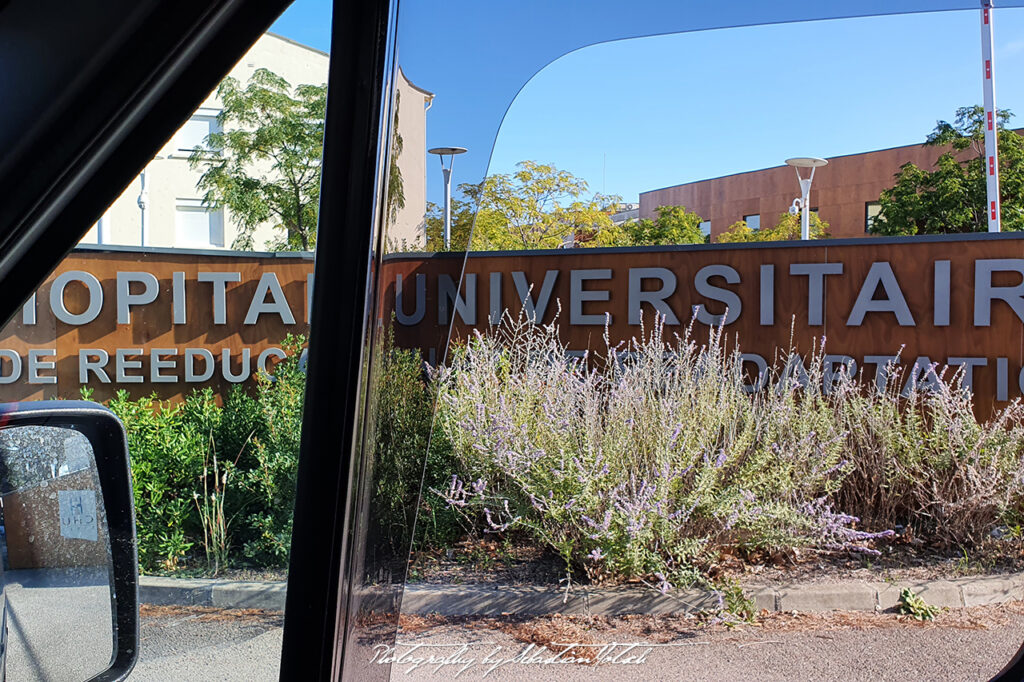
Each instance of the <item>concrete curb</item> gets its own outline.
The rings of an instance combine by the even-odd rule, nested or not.
[[[552,613],[606,615],[682,613],[717,608],[719,601],[714,593],[704,590],[678,590],[666,595],[645,588],[575,588],[567,595],[563,590],[538,587],[511,587],[496,585],[453,585],[411,584],[404,589],[402,613],[454,616],[544,615]],[[1024,573],[946,580],[877,582],[851,581],[770,586],[747,585],[746,591],[758,610],[817,612],[834,610],[855,611],[883,611],[895,607],[902,588],[908,587],[930,604],[939,607],[957,607],[996,604],[1024,599]],[[154,605],[206,606],[229,609],[253,608],[284,611],[286,583],[237,582],[212,579],[181,579],[143,576],[140,580],[140,602]]]
[[[448,616],[544,615],[553,613],[603,615],[648,614],[670,614],[718,608],[718,596],[706,590],[678,590],[665,596],[651,589],[625,588],[576,588],[567,595],[561,590],[527,587],[431,585],[415,584],[406,587],[402,604],[403,613],[423,615],[433,613]],[[746,593],[758,610],[816,612],[836,610],[851,611],[884,611],[895,607],[903,588],[908,587],[931,605],[952,608],[1002,603],[1024,599],[1024,573],[948,580],[879,582],[851,581],[770,586],[747,585]]]
[[[262,609],[276,611],[283,611],[285,606],[286,582],[241,582],[212,579],[183,579],[149,576],[142,576],[139,581],[139,597],[141,603],[153,605],[202,606],[229,609]]]

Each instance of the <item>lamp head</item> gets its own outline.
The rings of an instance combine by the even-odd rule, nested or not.
[[[465,153],[468,149],[460,147],[436,147],[428,150],[429,153],[441,156],[450,156]]]
[[[793,157],[795,158],[786,159],[785,163],[790,166],[798,168],[814,168],[824,166],[829,163],[826,159],[814,157]]]

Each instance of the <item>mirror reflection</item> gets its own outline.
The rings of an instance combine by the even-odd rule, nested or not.
[[[80,681],[98,674],[109,666],[113,653],[113,598],[110,577],[111,556],[106,517],[91,444],[84,435],[70,428],[50,426],[24,426],[0,430],[0,492],[4,609],[8,680]]]

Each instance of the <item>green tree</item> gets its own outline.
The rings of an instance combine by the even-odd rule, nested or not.
[[[953,123],[940,121],[924,143],[928,146],[949,147],[937,159],[932,170],[923,169],[912,163],[902,165],[893,187],[883,191],[879,199],[880,213],[872,223],[871,230],[875,234],[900,235],[973,232],[987,231],[986,168],[984,146],[985,113],[982,106],[957,108]],[[1002,230],[1024,230],[1024,138],[1006,127],[1013,114],[1008,110],[999,110],[997,114]]]
[[[554,166],[533,161],[521,161],[514,173],[490,175],[479,185],[465,184],[458,186],[465,199],[453,202],[452,219],[452,249],[459,248],[472,229],[472,250],[506,250],[558,248],[568,246],[598,246],[617,245],[622,241],[621,230],[611,222],[610,212],[618,198],[597,194],[587,199],[588,185],[584,180]],[[427,220],[428,245],[439,245],[444,216],[437,205],[433,205]]]
[[[714,240],[719,243],[734,243],[797,240],[801,239],[801,223],[800,214],[782,213],[776,225],[770,228],[751,230],[744,220],[737,221]],[[829,237],[829,224],[821,219],[816,212],[811,211],[809,222],[810,239],[821,239]]]
[[[653,220],[646,218],[628,221],[621,226],[628,245],[653,245],[696,244],[705,243],[707,240],[700,228],[702,217],[693,212],[688,212],[684,206],[660,206],[656,209],[657,218]]]
[[[315,244],[319,196],[326,97],[326,85],[299,85],[294,88],[283,78],[266,69],[257,69],[243,88],[235,78],[225,78],[216,91],[224,107],[218,116],[221,132],[211,133],[206,140],[207,148],[195,148],[189,158],[190,167],[203,170],[197,188],[205,192],[203,202],[210,207],[226,207],[238,231],[232,248],[250,250],[254,248],[253,232],[262,224],[271,222],[280,234],[265,245],[272,250],[311,250]]]
[[[452,223],[450,251],[463,251],[467,250],[473,226],[480,194],[484,183],[462,183],[456,187],[462,198],[452,197]],[[425,220],[426,232],[426,247],[428,251],[444,251],[443,231],[444,223],[443,207],[428,201]]]
[[[396,220],[399,211],[405,207],[404,182],[398,160],[403,150],[404,142],[399,130],[400,92],[396,91],[393,120],[391,152],[389,162],[389,176],[387,192],[387,211],[389,222],[393,224]]]

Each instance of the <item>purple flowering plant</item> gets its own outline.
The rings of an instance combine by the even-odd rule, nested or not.
[[[976,421],[958,378],[924,367],[925,383],[893,373],[882,391],[866,389],[847,365],[826,360],[824,340],[805,357],[794,352],[780,359],[766,375],[751,377],[738,346],[717,326],[698,340],[694,324],[669,337],[662,319],[629,343],[607,346],[600,356],[573,357],[559,339],[557,326],[505,319],[499,326],[471,338],[435,376],[438,401],[436,428],[443,429],[461,469],[446,490],[432,491],[473,519],[483,532],[521,531],[560,554],[569,569],[604,579],[649,578],[662,590],[707,581],[705,571],[723,547],[768,548],[806,546],[825,551],[877,551],[876,545],[892,535],[889,524],[944,514],[961,519],[968,512],[954,505],[954,483],[970,479],[970,467],[986,473],[981,480],[996,492],[972,491],[990,501],[977,525],[993,524],[1022,498],[1021,444],[1024,440],[1020,407],[997,418],[994,428]],[[936,489],[936,482],[948,481],[948,489]]]

